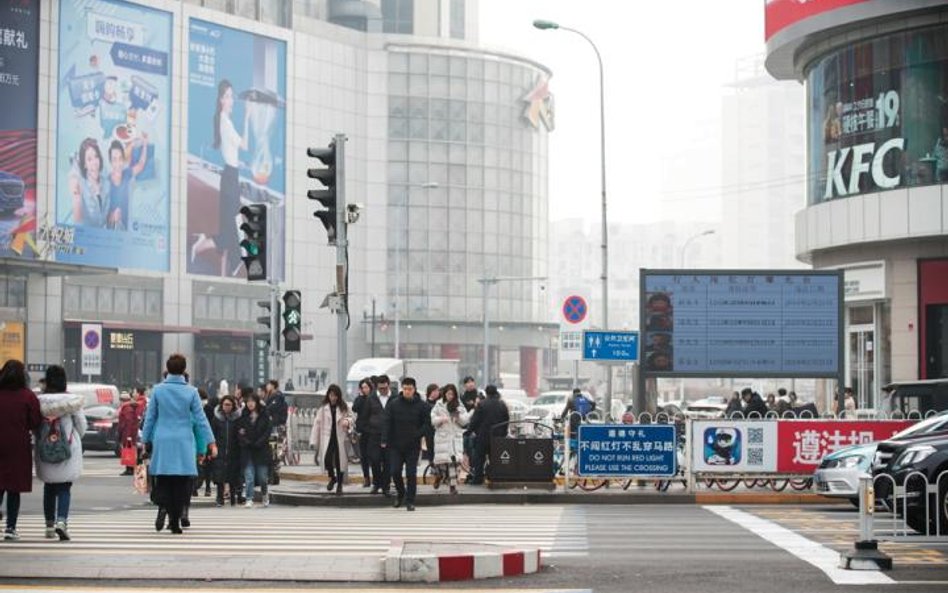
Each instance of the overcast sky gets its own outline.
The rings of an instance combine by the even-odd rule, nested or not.
[[[728,0],[720,3],[703,0],[481,0],[480,42],[487,47],[510,50],[541,62],[552,70],[551,89],[555,96],[556,130],[551,134],[549,171],[551,218],[558,219],[579,216],[597,224],[600,219],[599,100],[598,72],[593,51],[581,37],[566,31],[538,31],[531,26],[534,19],[543,18],[583,31],[598,45],[604,61],[607,140],[607,188],[610,222],[646,222],[688,215],[680,205],[662,208],[662,192],[705,187],[709,196],[720,183],[720,98],[728,91],[724,85],[734,79],[736,59],[764,52],[763,29],[764,0]]]

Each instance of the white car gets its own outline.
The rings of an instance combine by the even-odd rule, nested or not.
[[[686,407],[684,413],[687,418],[696,419],[706,419],[723,418],[727,407],[727,403],[725,398],[721,396],[711,396],[689,403]]]
[[[526,420],[530,420],[544,424],[552,427],[561,415],[571,394],[571,391],[548,391],[540,394],[532,403],[524,418]]]

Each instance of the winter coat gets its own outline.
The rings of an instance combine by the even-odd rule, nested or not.
[[[407,400],[400,394],[392,396],[385,409],[385,420],[383,424],[382,443],[391,448],[404,452],[420,449],[420,440],[425,433],[431,421],[429,406],[418,397]]]
[[[470,427],[475,433],[475,443],[489,443],[490,437],[505,437],[508,431],[509,413],[508,408],[499,397],[487,397],[475,410],[470,419]]]
[[[459,462],[463,454],[463,441],[464,427],[468,425],[470,415],[463,405],[459,405],[457,412],[453,417],[449,412],[447,406],[444,401],[438,401],[431,412],[431,422],[435,430],[433,463],[438,464],[450,463],[453,456]]]
[[[280,391],[277,391],[268,397],[265,403],[266,409],[271,419],[272,426],[286,426],[288,418],[288,405],[284,394]]]
[[[379,397],[375,391],[367,396],[357,412],[357,430],[366,434],[381,435],[383,431],[383,427],[385,420],[385,410]],[[362,428],[358,427],[361,421]]]
[[[61,432],[65,440],[70,443],[70,458],[59,463],[48,463],[41,460],[37,447],[34,454],[37,477],[45,483],[55,484],[76,481],[81,476],[83,465],[82,437],[87,429],[86,417],[82,410],[84,403],[84,396],[65,393],[57,394],[42,394],[38,396],[41,415],[46,418],[58,418]],[[36,430],[36,438],[39,439],[40,430]]]
[[[118,431],[119,443],[121,447],[127,446],[127,442],[130,438],[131,445],[136,445],[138,441],[139,426],[139,414],[138,409],[139,405],[135,399],[133,401],[122,404],[119,410]]]
[[[760,395],[756,392],[752,394],[750,401],[745,404],[743,411],[746,418],[751,418],[752,413],[756,412],[755,418],[764,418],[768,412],[766,404]]]
[[[461,402],[468,412],[473,412],[479,392],[475,389],[471,391],[465,391],[461,394],[460,399]]]
[[[739,416],[744,414],[741,399],[738,397],[733,397],[728,400],[727,406],[725,412],[725,418],[732,418],[732,416]],[[740,415],[737,414],[739,411]]]
[[[216,483],[239,483],[242,473],[242,467],[240,461],[240,449],[237,437],[237,423],[242,413],[238,410],[233,410],[229,415],[225,415],[222,409],[218,404],[212,419],[212,428],[218,449],[218,456],[210,462],[211,480]]]
[[[364,433],[366,429],[369,417],[366,415],[365,410],[366,403],[368,399],[372,394],[368,396],[362,395],[360,392],[353,401],[351,409],[352,412],[355,416],[355,429],[357,433]]]
[[[323,461],[330,446],[332,435],[332,414],[329,404],[324,404],[319,408],[314,421],[309,440],[310,445],[315,447],[317,464],[323,465]],[[352,424],[352,417],[349,411],[344,412],[336,408],[336,443],[339,453],[340,471],[346,473],[348,468],[348,457],[345,446],[347,436]]]
[[[214,437],[203,411],[197,390],[188,384],[182,375],[169,375],[164,381],[154,388],[151,399],[147,407],[142,435],[142,442],[152,444],[151,462],[148,470],[152,475],[197,476],[195,429],[199,431],[205,443],[214,443]]]
[[[32,482],[31,433],[39,427],[42,419],[39,403],[36,395],[28,389],[0,390],[0,491],[17,492],[31,492]]]
[[[240,446],[240,464],[243,468],[251,460],[255,466],[269,466],[271,459],[271,451],[269,445],[269,439],[272,428],[270,417],[264,408],[260,408],[256,421],[252,421],[250,411],[245,407],[236,425],[238,442]]]

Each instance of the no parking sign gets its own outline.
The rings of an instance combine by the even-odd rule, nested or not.
[[[588,306],[586,301],[582,296],[576,295],[570,295],[564,301],[562,307],[562,311],[564,319],[567,323],[574,324],[582,323],[586,319],[588,312]]]
[[[560,354],[560,360],[580,360],[582,348],[582,330],[588,325],[589,317],[589,307],[587,298],[575,292],[566,292],[561,305],[560,340],[559,350]]]

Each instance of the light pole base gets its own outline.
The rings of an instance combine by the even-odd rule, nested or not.
[[[884,571],[891,570],[893,565],[891,557],[878,549],[878,543],[876,540],[856,541],[853,550],[840,553],[839,567],[848,570],[863,570]]]

